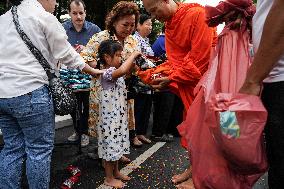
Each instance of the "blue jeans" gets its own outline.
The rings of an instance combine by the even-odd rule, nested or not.
[[[55,118],[52,99],[46,86],[43,86],[38,89],[28,94],[13,98],[0,99],[0,129],[2,130],[4,142],[5,144],[3,149],[0,154],[0,189],[21,189],[21,180],[23,163],[26,159],[26,173],[30,189],[49,189],[50,173],[50,165],[52,150],[53,150],[55,129]]]

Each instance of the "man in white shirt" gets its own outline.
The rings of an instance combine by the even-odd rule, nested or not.
[[[239,92],[254,95],[260,95],[262,86],[263,86],[263,90],[261,96],[264,104],[268,112],[268,118],[265,131],[265,135],[268,159],[270,167],[269,168],[269,189],[284,189],[284,119],[283,113],[284,111],[284,10],[284,0],[258,0],[257,11],[254,17],[253,24],[253,41],[256,52],[254,61],[247,74],[247,77],[245,82]]]
[[[0,189],[20,189],[23,163],[26,158],[26,173],[30,189],[49,189],[51,155],[54,142],[55,117],[54,112],[53,101],[48,88],[48,79],[46,73],[41,65],[36,58],[23,41],[16,29],[12,15],[11,10],[0,17],[0,124],[0,128],[2,132],[5,145],[0,154]],[[55,8],[56,0],[9,0],[12,4],[17,6],[18,21],[21,28],[30,39],[33,44],[42,54],[53,69],[57,61],[59,61],[71,68],[78,68],[92,75],[102,73],[102,71],[96,70],[87,65],[84,61],[68,42],[66,34],[62,26],[55,17],[51,14]]]

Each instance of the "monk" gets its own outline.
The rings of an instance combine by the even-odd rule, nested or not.
[[[158,90],[162,90],[168,88],[182,99],[185,109],[184,114],[189,109],[194,99],[194,95],[193,90],[203,75],[207,70],[209,62],[211,49],[216,35],[215,28],[209,28],[205,21],[205,10],[201,5],[197,4],[178,3],[173,0],[143,0],[143,3],[146,10],[152,17],[157,19],[162,22],[165,22],[165,39],[166,53],[168,57],[168,61],[155,69],[145,71],[151,73],[156,73],[160,71],[163,73],[162,77],[151,80],[152,87]],[[172,177],[172,183],[177,184],[177,188],[194,188],[193,182],[191,178],[191,166],[186,171],[181,174]],[[185,141],[182,140],[182,145],[187,146]],[[147,77],[147,72],[143,75]]]

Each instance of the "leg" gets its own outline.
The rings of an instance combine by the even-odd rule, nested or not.
[[[152,99],[151,94],[146,94],[140,93],[136,96],[134,106],[135,106],[134,111],[135,109],[135,122],[137,133],[137,138],[144,143],[151,143],[151,141],[144,136],[146,136],[149,123],[150,114],[151,114],[152,103]]]
[[[10,114],[0,113],[0,128],[1,128],[5,145],[0,154],[0,188],[11,189],[20,189],[20,185],[22,173],[22,166],[24,161],[25,149],[25,145],[24,136],[21,129],[18,124],[16,119]],[[2,99],[0,99],[0,108],[2,111],[1,103]]]
[[[77,114],[82,114],[80,113],[82,110],[82,102],[80,97],[80,93],[78,92],[79,93],[75,93],[77,102],[77,106],[75,110],[69,115],[71,115],[74,129],[74,133],[70,136],[68,137],[68,141],[74,142],[78,140],[79,138],[78,133],[80,133],[80,131],[78,129],[78,125],[80,125],[80,121],[77,116],[81,117],[81,116]]]
[[[145,94],[142,93],[138,93],[135,98],[134,101],[134,108],[135,124],[136,134],[140,136],[144,129],[145,121],[144,117],[145,113],[144,111],[145,105],[144,107],[146,99],[145,98]]]
[[[114,164],[116,163],[109,161],[105,161],[105,171],[106,177],[104,181],[104,184],[108,186],[110,186],[116,188],[123,188],[124,184],[121,180],[115,179],[113,174],[115,165]]]
[[[82,123],[81,119],[82,117],[82,111],[83,107],[82,109],[83,103],[82,105],[83,101],[82,96],[82,92],[78,92],[76,93],[77,103],[77,110],[75,110],[75,114],[76,112],[78,114],[77,116],[79,117],[76,117],[76,113],[75,115],[75,118],[77,122],[77,127],[74,128],[77,134],[81,134],[82,132],[82,127],[81,129]],[[73,121],[73,123],[75,127],[75,123]]]
[[[172,139],[170,140],[167,136],[166,134],[170,119],[170,114],[171,116],[174,100],[174,95],[168,92],[156,92],[154,98],[154,106],[153,125],[153,129],[152,131],[153,139],[157,141],[163,141],[168,142],[172,141]]]
[[[174,103],[172,109],[171,116],[170,114],[170,119],[167,130],[167,133],[173,134],[175,136],[179,136],[179,135],[178,131],[176,127],[183,121],[183,115],[184,107],[182,102],[178,96],[174,95]]]
[[[88,127],[89,109],[89,100],[90,92],[88,91],[83,91],[81,92],[80,93],[81,96],[80,96],[82,103],[82,111],[80,115],[80,121],[79,130],[78,130],[81,135],[81,146],[84,147],[88,145],[89,145]]]
[[[88,126],[89,110],[89,100],[90,92],[88,91],[84,92],[82,92],[82,96],[83,110],[81,118],[81,124],[82,132],[83,134],[88,135]]]
[[[122,174],[119,170],[118,165],[118,161],[116,161],[114,165],[114,172],[113,173],[114,177],[123,181],[129,181],[130,179],[131,178],[126,175]]]
[[[76,93],[75,92],[77,103],[77,110],[75,109],[70,115],[71,115],[72,119],[75,132],[78,133],[78,128],[75,128],[76,122],[76,121],[78,122],[78,120],[77,121],[76,119],[76,115],[77,111],[78,110],[81,115],[82,109],[82,102],[80,92]],[[78,124],[77,122],[77,126]]]
[[[26,115],[21,115],[19,112],[17,119],[20,126],[24,134],[25,140],[27,157],[26,166],[26,172],[30,189],[36,189],[40,188],[43,189],[49,189],[50,173],[50,168],[51,156],[53,148],[54,141],[55,127],[55,117],[53,107],[53,102],[51,98],[47,87],[43,87],[32,92],[30,96],[30,103],[31,111]]]
[[[136,137],[135,124],[134,107],[134,99],[129,99],[128,101],[127,99],[128,115],[128,126],[130,135],[130,139],[131,143],[134,147],[140,147],[142,146],[142,142],[138,140],[137,135]]]
[[[284,82],[278,82],[276,83],[264,84],[264,89],[262,95],[262,99],[265,106],[268,112],[268,118],[265,130],[265,135],[267,150],[267,155],[269,163],[269,169],[268,176],[269,188],[276,189],[280,189],[284,188],[284,182],[283,184],[284,176],[284,129],[283,124],[284,126],[284,119],[283,115],[284,109]]]

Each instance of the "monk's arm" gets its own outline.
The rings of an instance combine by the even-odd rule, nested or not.
[[[184,36],[190,38],[191,38],[190,43],[191,47],[190,50],[184,59],[182,65],[175,70],[169,77],[170,80],[173,81],[185,84],[195,84],[199,81],[203,74],[206,70],[208,66],[212,44],[214,34],[215,34],[213,29],[208,27],[205,21],[205,14],[204,9],[197,9],[191,16],[189,19],[192,22],[190,27],[195,27],[189,35],[192,36]],[[188,24],[187,22],[183,24]]]
[[[265,23],[261,40],[259,47],[254,59],[253,63],[248,71],[246,80],[244,85],[240,92],[245,93],[256,95],[259,93],[255,87],[259,86],[262,82],[265,79],[276,63],[284,53],[284,0],[275,0],[274,4],[272,8],[269,13]],[[251,89],[255,88],[255,90]]]

